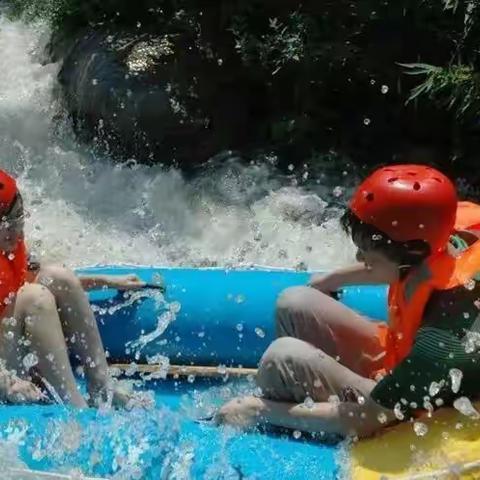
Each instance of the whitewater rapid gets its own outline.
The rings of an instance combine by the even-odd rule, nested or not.
[[[130,159],[121,165],[106,158],[98,158],[85,146],[78,146],[67,117],[62,114],[55,91],[59,65],[50,63],[44,53],[49,31],[43,24],[28,25],[3,18],[0,24],[0,165],[18,176],[27,211],[26,233],[29,246],[45,262],[63,263],[71,267],[103,263],[129,263],[154,265],[204,265],[235,266],[255,264],[283,267],[307,267],[313,269],[330,269],[353,259],[353,250],[338,226],[339,209],[326,207],[325,196],[331,196],[335,187],[305,171],[292,171],[290,175],[279,175],[269,161],[248,165],[233,161],[215,163],[194,179],[187,181],[179,170],[141,165]],[[334,193],[341,200],[342,190],[338,187]]]

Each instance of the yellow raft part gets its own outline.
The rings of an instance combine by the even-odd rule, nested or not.
[[[407,479],[480,479],[480,420],[467,417],[454,409],[438,410],[431,418],[423,418],[416,420],[426,426],[428,430],[422,437],[415,432],[413,423],[403,423],[388,429],[378,436],[358,442],[352,445],[350,460],[350,478],[354,480]],[[480,403],[476,403],[475,408],[480,410]],[[423,425],[416,429],[424,432]]]

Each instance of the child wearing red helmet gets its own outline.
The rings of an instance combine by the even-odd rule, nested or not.
[[[23,203],[15,181],[8,173],[0,171],[0,401],[18,403],[39,401],[46,398],[48,392],[60,401],[80,407],[86,407],[87,403],[78,389],[69,359],[69,352],[73,353],[85,370],[90,405],[97,404],[112,395],[113,405],[125,406],[132,397],[111,385],[106,358],[94,316],[84,289],[108,286],[119,289],[138,288],[143,285],[137,277],[78,277],[64,267],[39,265],[29,261],[23,233],[24,221]]]
[[[343,226],[357,247],[358,264],[323,276],[314,276],[308,287],[294,287],[282,293],[277,304],[277,339],[266,351],[259,365],[257,381],[264,398],[250,397],[236,399],[222,407],[217,417],[219,422],[246,425],[262,422],[305,431],[361,436],[367,436],[392,423],[412,418],[424,411],[432,411],[444,405],[452,405],[458,397],[477,398],[480,393],[480,321],[480,290],[476,282],[480,269],[480,206],[467,202],[458,202],[455,187],[442,173],[430,167],[415,165],[398,165],[377,170],[359,186],[342,221]],[[330,294],[346,284],[389,284],[389,324],[372,322],[334,300]]]

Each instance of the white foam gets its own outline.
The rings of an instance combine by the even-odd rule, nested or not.
[[[28,244],[46,261],[63,263],[72,266],[100,263],[130,263],[168,265],[238,265],[251,263],[281,267],[294,267],[303,261],[308,267],[327,269],[351,260],[352,254],[335,220],[325,218],[325,205],[316,193],[290,186],[287,180],[274,173],[270,165],[259,166],[243,165],[227,162],[222,168],[210,169],[194,181],[187,182],[178,170],[136,165],[129,167],[116,165],[107,158],[97,159],[86,148],[77,146],[67,120],[57,118],[59,109],[54,100],[53,90],[59,65],[42,65],[39,60],[49,33],[41,24],[33,26],[1,19],[0,24],[0,132],[0,165],[17,174],[30,216],[26,227]]]

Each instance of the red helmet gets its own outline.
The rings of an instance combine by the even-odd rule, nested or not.
[[[420,165],[397,165],[378,169],[362,183],[355,193],[351,201],[350,208],[355,215],[363,222],[373,226],[390,237],[394,241],[405,242],[411,240],[423,240],[429,244],[433,254],[444,249],[454,228],[458,201],[455,186],[445,175],[433,168]]]
[[[3,170],[0,170],[0,212],[4,212],[8,211],[11,207],[17,195],[18,191],[15,179]]]

